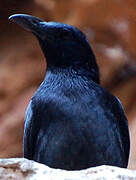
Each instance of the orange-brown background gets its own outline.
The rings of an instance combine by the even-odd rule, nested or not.
[[[119,97],[123,104],[129,121],[130,134],[131,138],[131,148],[129,168],[136,169],[136,1],[134,0],[37,0],[33,1],[1,0],[0,11],[0,158],[7,157],[22,157],[22,142],[24,118],[26,107],[31,97],[45,75],[46,64],[43,55],[35,38],[30,33],[26,32],[16,25],[7,20],[8,16],[17,13],[26,13],[41,17],[47,21],[58,21],[68,23],[77,26],[86,34],[93,49],[96,55],[100,69],[102,85],[115,95]]]

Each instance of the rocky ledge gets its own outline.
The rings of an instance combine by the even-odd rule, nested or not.
[[[67,171],[58,169],[54,169],[50,168],[49,167],[39,163],[22,158],[11,158],[9,159],[0,159],[0,179],[5,180],[24,180],[22,179],[29,180],[102,180],[113,180],[117,179],[126,180],[136,180],[136,171],[134,170],[130,170],[116,167],[108,166],[102,165],[104,166],[95,167],[84,170],[78,171]]]

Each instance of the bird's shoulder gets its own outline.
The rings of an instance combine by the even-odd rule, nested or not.
[[[54,110],[59,110],[65,111],[68,109],[78,109],[82,106],[83,111],[85,108],[87,114],[88,110],[90,114],[93,110],[98,111],[101,109],[101,111],[105,111],[105,108],[110,109],[111,109],[117,106],[120,108],[120,106],[117,99],[105,89],[98,84],[92,81],[87,82],[79,79],[77,79],[72,81],[70,80],[65,81],[65,83],[61,84],[62,83],[54,82],[49,84],[43,82],[36,92],[34,96],[33,96],[30,104],[29,107],[31,110],[30,112],[34,110],[34,111],[41,110],[43,113],[43,108],[45,112],[46,108],[47,109],[54,112]],[[92,108],[92,109],[90,112],[90,108]]]

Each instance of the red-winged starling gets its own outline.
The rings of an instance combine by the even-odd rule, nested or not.
[[[122,106],[119,100],[100,85],[99,75],[99,71],[94,54],[84,34],[76,28],[70,25],[54,22],[46,22],[36,17],[23,14],[16,14],[9,17],[9,19],[18,24],[35,35],[39,41],[42,50],[46,58],[47,64],[47,71],[44,79],[40,86],[32,98],[28,106],[26,114],[24,133],[24,157],[47,165],[53,168],[58,168],[68,170],[78,170],[101,165],[109,165],[127,168],[128,163],[130,144],[128,126],[128,122]]]

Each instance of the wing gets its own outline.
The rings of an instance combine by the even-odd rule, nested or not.
[[[119,99],[117,98],[115,98],[115,101],[116,103],[114,107],[115,107],[116,116],[118,117],[119,121],[118,120],[119,126],[120,131],[123,144],[126,157],[126,162],[128,163],[129,154],[130,148],[130,143],[129,132],[128,125],[128,121],[125,114],[123,107]]]
[[[35,133],[33,125],[34,123],[34,118],[32,104],[32,100],[31,100],[27,108],[26,113],[25,119],[24,132],[24,141],[23,139],[24,143],[23,141],[24,156],[25,158],[32,159],[33,155],[33,151],[34,139],[36,138],[34,138],[36,131]]]
[[[83,117],[83,114],[81,119],[85,119],[84,123],[81,124],[81,130],[86,140],[90,139],[93,145],[99,152],[98,156],[102,155],[101,159],[104,157],[108,159],[109,159],[109,163],[114,161],[113,165],[117,164],[122,167],[126,167],[128,163],[129,152],[130,148],[130,142],[129,137],[128,122],[121,104],[119,100],[114,96],[108,93],[106,90],[98,89],[99,91],[95,92],[93,96],[91,95],[92,99],[93,99],[89,106],[88,107],[84,109],[82,107],[82,112],[85,112]],[[112,156],[115,152],[116,156],[117,157],[112,157]],[[95,150],[94,153],[96,154]],[[92,147],[91,150],[92,152]]]

